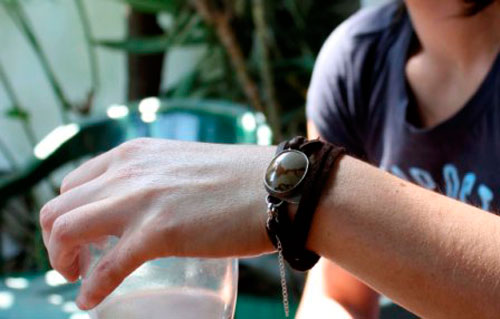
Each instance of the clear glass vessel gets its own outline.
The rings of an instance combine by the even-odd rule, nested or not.
[[[162,258],[147,262],[137,269],[124,280],[117,289],[95,308],[88,313],[92,319],[189,319],[233,319],[237,293],[238,265],[237,259]],[[86,258],[84,268],[90,273],[102,254],[106,252],[117,240],[109,240],[103,245],[90,245],[91,258]]]

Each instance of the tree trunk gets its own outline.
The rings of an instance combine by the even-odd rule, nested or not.
[[[152,96],[158,96],[159,94],[162,77],[162,70],[165,53],[157,53],[153,54],[128,54],[128,100],[133,101]],[[155,14],[145,13],[130,9],[128,17],[128,37],[132,38],[156,36],[164,33],[158,24]]]

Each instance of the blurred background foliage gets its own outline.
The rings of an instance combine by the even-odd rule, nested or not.
[[[85,56],[90,82],[84,98],[72,98],[58,75],[37,30],[25,9],[34,3],[50,0],[0,0],[0,7],[25,40],[36,57],[55,100],[60,122],[67,123],[93,115],[96,105],[96,97],[102,89],[100,81],[101,68],[96,50],[120,51],[126,53],[126,101],[135,101],[150,96],[169,98],[219,99],[243,103],[266,115],[276,140],[289,136],[305,133],[304,107],[308,84],[316,56],[324,40],[336,26],[359,7],[359,1],[349,0],[142,0],[107,0],[121,3],[126,9],[126,35],[122,38],[95,37],[94,21],[89,17],[88,10],[91,3],[84,0],[73,0],[78,19],[73,21],[82,31],[86,49]],[[2,266],[6,271],[22,271],[47,268],[48,264],[41,240],[38,224],[38,211],[43,201],[28,189],[26,195],[3,208],[2,236],[14,241],[21,249]],[[39,141],[33,130],[37,120],[22,101],[22,90],[17,89],[5,67],[10,61],[0,59],[0,90],[4,90],[9,107],[0,115],[19,123],[32,148]],[[163,88],[165,61],[173,49],[194,47],[204,47],[202,55],[191,70],[167,88]],[[10,172],[18,170],[21,166],[8,145],[9,133],[0,128],[0,154],[10,165]],[[47,182],[55,195],[58,188],[57,179],[50,178]],[[84,61],[75,61],[76,66]]]
[[[95,39],[96,45],[118,50],[125,50],[134,57],[149,56],[143,65],[154,64],[150,57],[168,53],[169,48],[175,46],[206,45],[208,49],[196,68],[169,90],[158,94],[169,97],[186,97],[219,98],[247,103],[257,110],[266,114],[277,140],[283,135],[291,135],[304,132],[304,102],[308,84],[316,56],[323,42],[332,29],[359,6],[358,1],[292,0],[271,1],[255,0],[204,0],[182,1],[146,0],[121,0],[133,8],[129,16],[129,36],[125,39]],[[129,99],[136,99],[141,94],[132,91],[140,85],[129,85]],[[158,25],[140,26],[145,20],[154,21],[155,16]],[[151,73],[159,71],[156,66],[146,78],[157,78]],[[133,71],[134,61],[129,61],[129,68]],[[141,80],[139,76],[133,76],[129,79]],[[151,86],[157,87],[159,83],[150,83]]]

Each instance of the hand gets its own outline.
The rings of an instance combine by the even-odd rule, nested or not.
[[[159,257],[178,256],[216,257],[254,255],[272,251],[272,246],[265,232],[266,209],[265,198],[266,194],[262,182],[264,172],[274,153],[274,147],[241,146],[194,143],[152,139],[138,139],[124,144],[87,162],[66,177],[63,182],[60,196],[45,204],[40,214],[40,223],[52,266],[70,281],[76,281],[81,274],[79,267],[80,248],[109,235],[120,237],[118,244],[101,259],[89,278],[84,280],[77,303],[81,309],[93,308],[118,286],[126,276],[146,261]]]

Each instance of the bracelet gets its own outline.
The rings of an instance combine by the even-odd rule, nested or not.
[[[314,213],[319,202],[322,191],[330,175],[331,170],[339,158],[345,153],[344,149],[318,139],[309,141],[303,137],[296,137],[287,142],[281,143],[277,150],[277,154],[266,172],[265,186],[269,193],[267,198],[268,212],[268,221],[266,227],[269,237],[277,249],[277,240],[281,242],[284,257],[291,267],[300,271],[306,271],[313,267],[320,257],[305,248]],[[298,208],[293,223],[288,214],[289,205],[297,204]],[[291,153],[300,153],[286,163],[286,156]],[[300,160],[299,156],[304,156],[305,161]]]
[[[295,137],[289,141],[281,143],[278,147],[274,158],[266,171],[264,182],[265,187],[269,194],[266,199],[268,210],[268,219],[266,225],[266,229],[269,237],[274,246],[278,251],[285,316],[288,317],[288,296],[286,284],[283,258],[293,268],[300,271],[306,271],[313,267],[320,258],[317,254],[305,248],[314,213],[319,202],[322,191],[328,179],[330,172],[339,158],[345,153],[345,149],[317,139],[310,141],[303,137]],[[298,205],[297,211],[292,222],[289,214],[289,205]]]

